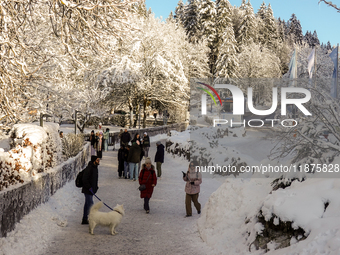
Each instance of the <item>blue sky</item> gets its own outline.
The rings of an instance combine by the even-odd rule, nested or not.
[[[340,13],[337,13],[335,9],[327,6],[323,3],[318,4],[319,0],[274,0],[270,1],[265,1],[266,5],[271,4],[275,17],[283,19],[287,21],[293,12],[300,21],[302,26],[303,32],[305,34],[307,30],[312,32],[316,30],[320,41],[325,43],[329,40],[333,46],[340,42]],[[156,17],[162,16],[163,18],[167,18],[172,9],[173,13],[179,0],[168,0],[164,1],[150,0],[146,0],[147,8],[151,7],[152,11],[154,12]],[[250,0],[255,12],[258,10],[263,0]],[[228,0],[233,5],[238,6],[241,4],[241,0]],[[340,6],[340,0],[333,0],[332,2]]]

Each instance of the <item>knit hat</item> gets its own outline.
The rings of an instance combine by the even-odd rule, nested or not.
[[[145,160],[145,164],[146,164],[150,163],[151,165],[151,160],[148,156]]]
[[[91,157],[91,161],[92,163],[95,162],[98,157],[99,156],[93,155]]]
[[[156,145],[160,145],[162,143],[159,141],[157,141]]]
[[[147,132],[144,132],[144,135],[147,135]]]

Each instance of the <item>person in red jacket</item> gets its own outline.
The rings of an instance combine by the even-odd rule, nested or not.
[[[146,185],[146,189],[142,191],[141,192],[140,197],[145,199],[144,200],[144,210],[148,213],[150,212],[149,201],[152,195],[154,187],[157,185],[157,179],[154,166],[151,163],[151,162],[150,158],[146,158],[139,176],[139,184],[142,185],[142,184]]]

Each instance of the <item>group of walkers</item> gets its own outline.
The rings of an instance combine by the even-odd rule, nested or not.
[[[144,133],[142,139],[137,133],[132,140],[129,133],[126,128],[120,135],[120,148],[118,152],[118,172],[119,178],[123,178],[135,181],[138,179],[140,185],[145,185],[145,188],[140,191],[140,196],[144,201],[144,209],[147,215],[150,211],[149,201],[152,196],[154,188],[157,184],[157,179],[161,178],[162,172],[161,166],[164,161],[164,144],[163,146],[159,140],[156,144],[158,149],[155,155],[156,170],[149,157],[150,139],[146,132]],[[98,167],[100,163],[101,153],[98,154],[98,143],[103,142],[105,145],[105,138],[100,139],[102,135],[99,133],[98,139],[94,135],[94,131],[92,131],[90,140],[91,142],[91,160],[84,172],[83,179],[83,185],[82,192],[85,196],[85,203],[82,224],[88,224],[88,216],[90,208],[93,203],[93,195],[98,191]],[[183,179],[186,183],[185,188],[186,195],[185,199],[186,217],[192,216],[191,202],[193,202],[198,214],[201,214],[201,205],[198,200],[202,178],[201,173],[196,171],[194,163],[190,162],[187,173],[183,172]],[[92,148],[97,148],[96,155],[92,154]],[[145,159],[144,163],[141,165],[143,158]],[[92,139],[97,142],[96,146]]]
[[[144,132],[142,139],[137,132],[132,140],[130,133],[125,129],[120,135],[120,148],[118,151],[118,172],[119,178],[123,178],[128,179],[135,181],[137,180],[141,167],[141,163],[143,158],[145,159],[149,157],[150,139],[147,133],[148,132]],[[155,161],[157,165],[157,177],[161,179],[162,172],[161,167],[164,160],[164,145],[161,144],[161,142],[157,142],[157,151],[155,157]]]
[[[101,131],[95,133],[92,129],[89,140],[91,144],[91,156],[95,155],[96,156],[101,159],[102,157],[102,151],[108,151],[108,145],[109,133],[110,131],[108,127],[104,133]]]

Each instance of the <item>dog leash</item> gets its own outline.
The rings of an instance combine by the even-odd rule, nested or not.
[[[97,196],[94,194],[92,188],[90,188],[90,191],[98,200],[103,202],[103,204],[111,210],[114,211],[111,207],[110,207]]]

